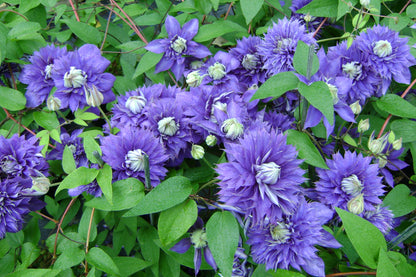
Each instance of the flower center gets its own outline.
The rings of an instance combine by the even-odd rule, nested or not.
[[[17,161],[15,157],[11,155],[7,155],[2,158],[0,162],[0,167],[3,172],[7,174],[12,174],[14,175],[18,173],[22,168],[22,167]]]
[[[350,62],[342,65],[343,72],[347,75],[352,79],[359,79],[357,78],[361,77],[362,71],[362,66],[359,62],[353,61],[355,62]]]
[[[218,80],[223,78],[226,74],[226,66],[218,62],[215,62],[214,64],[208,67],[208,73],[210,77],[214,80]]]
[[[235,118],[231,118],[226,120],[222,123],[221,129],[224,134],[225,132],[226,137],[232,140],[234,140],[243,134],[244,130],[244,126]]]
[[[207,237],[205,229],[197,229],[199,230],[195,230],[190,236],[191,242],[194,246],[194,248],[198,249],[199,248],[203,248],[207,246]]]
[[[355,214],[359,214],[363,212],[364,208],[364,194],[362,193],[360,193],[349,201],[348,200],[347,206],[348,210],[353,213]]]
[[[341,189],[349,195],[351,195],[354,197],[361,193],[361,192],[363,189],[363,185],[355,174],[352,174],[351,176],[344,178],[343,179],[341,182]]]
[[[47,80],[51,78],[51,73],[53,68],[53,64],[49,64],[45,67],[44,71],[45,73],[45,78],[43,79]]]
[[[173,117],[165,117],[158,122],[158,131],[162,134],[169,136],[173,136],[178,131],[179,127],[177,123],[175,122],[175,118]]]
[[[76,152],[76,146],[72,144],[68,145],[67,145],[69,149],[72,153],[73,154],[77,153]]]
[[[389,41],[385,40],[380,40],[376,42],[373,48],[374,53],[378,56],[382,58],[383,58],[391,54],[392,52],[392,47]]]
[[[246,54],[243,58],[242,63],[243,67],[247,70],[251,70],[255,68],[257,66],[258,60],[259,60],[257,56],[252,54]]]
[[[256,174],[256,179],[258,183],[262,183],[270,185],[275,184],[278,180],[280,178],[281,168],[280,166],[273,162],[268,162],[270,163],[264,163],[260,165],[256,165],[254,166],[257,173]]]
[[[276,244],[281,244],[286,242],[290,237],[290,232],[287,224],[285,224],[277,222],[277,225],[272,225],[270,228],[270,233],[274,241],[278,243]]]
[[[145,158],[146,153],[140,149],[137,149],[129,151],[125,157],[125,163],[127,167],[128,168],[135,172],[144,170]]]
[[[140,113],[146,104],[147,103],[147,99],[143,96],[130,96],[127,100],[125,104],[125,107],[129,109],[133,114],[137,114]]]
[[[182,52],[187,50],[187,44],[186,46],[187,41],[183,38],[179,36],[177,36],[177,37],[172,43],[171,41],[171,46],[174,51],[180,54],[182,53]]]
[[[330,92],[333,100],[333,103],[334,105],[338,103],[339,100],[338,95],[338,91],[337,87],[331,84],[329,84],[327,83]]]
[[[194,87],[198,87],[202,82],[204,76],[203,76],[199,74],[199,70],[197,70],[189,73],[186,77],[186,82],[189,86]]]
[[[71,66],[70,69],[70,71],[65,73],[64,78],[64,86],[70,88],[70,87],[74,88],[78,88],[82,86],[86,83],[87,77],[86,73],[80,69],[76,69],[75,67]]]
[[[277,42],[276,47],[273,51],[273,52],[278,53],[282,51],[287,50],[292,43],[292,39],[290,38],[283,38]]]

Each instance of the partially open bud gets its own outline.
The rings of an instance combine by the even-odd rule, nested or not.
[[[202,83],[203,77],[203,76],[199,74],[199,70],[197,70],[189,73],[186,78],[186,83],[191,87],[197,87]]]
[[[390,144],[394,144],[393,143],[395,140],[395,135],[393,131],[390,131],[389,135],[388,136],[388,141]]]
[[[352,104],[349,105],[354,114],[356,115],[360,114],[362,109],[361,105],[360,105],[358,100]]]
[[[370,126],[369,120],[368,118],[364,120],[362,119],[361,119],[358,125],[357,129],[359,133],[363,133],[368,130]]]
[[[221,127],[222,132],[224,132],[226,137],[229,139],[234,140],[240,136],[244,133],[244,126],[235,118],[231,118],[224,121]]]
[[[363,212],[364,208],[364,200],[363,193],[360,194],[353,198],[347,203],[347,207],[349,211],[355,214],[359,214]]]
[[[379,166],[379,168],[383,168],[385,167],[387,163],[387,159],[385,155],[381,155],[379,158],[378,164]]]
[[[95,85],[91,85],[93,86],[91,87],[84,86],[84,90],[87,104],[93,107],[97,107],[101,105],[104,99],[104,98],[103,94],[99,91]]]
[[[208,146],[212,146],[211,147],[216,145],[217,144],[217,140],[216,136],[212,135],[209,135],[207,136],[205,141]]]
[[[28,196],[38,196],[45,195],[49,190],[50,184],[51,186],[49,179],[44,176],[39,176],[41,177],[31,177],[32,181],[32,186],[31,188],[27,188],[22,190],[22,194]]]
[[[368,141],[368,147],[371,152],[376,155],[381,153],[384,149],[387,143],[387,134],[378,139],[374,139],[374,132],[373,132]]]
[[[61,100],[59,98],[52,96],[50,96],[47,100],[47,106],[50,111],[56,111],[60,109],[61,105]]]
[[[192,144],[191,154],[194,159],[199,160],[203,158],[205,153],[205,151],[203,147],[202,146],[193,144],[193,146]]]
[[[360,0],[361,7],[362,6],[366,8],[368,8],[369,5],[371,1],[369,0]]]
[[[400,137],[399,139],[394,141],[392,145],[393,145],[393,149],[396,150],[400,150],[402,147],[402,138]]]
[[[141,96],[130,96],[127,100],[125,104],[125,107],[129,109],[133,114],[139,114],[145,106],[147,102],[147,100],[144,96],[140,95]]]
[[[280,178],[281,168],[280,166],[273,162],[268,162],[270,163],[264,163],[260,165],[254,165],[254,169],[256,170],[256,180],[258,183],[262,183],[266,184],[271,185],[275,184],[278,180]]]
[[[179,129],[179,125],[176,122],[174,117],[166,117],[158,121],[158,130],[161,134],[169,136],[174,136]]]

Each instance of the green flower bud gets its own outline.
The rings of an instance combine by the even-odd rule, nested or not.
[[[191,154],[194,159],[199,160],[203,158],[205,153],[205,151],[203,147],[202,146],[193,144],[193,146],[192,144]]]

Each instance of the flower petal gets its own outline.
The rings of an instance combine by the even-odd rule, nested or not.
[[[169,37],[172,37],[178,34],[181,30],[180,25],[176,18],[172,16],[168,15],[165,22],[165,27]]]
[[[144,47],[147,50],[156,53],[160,54],[165,52],[165,43],[161,43],[168,39],[157,39],[152,41]]]
[[[203,251],[204,251],[204,257],[206,261],[215,271],[217,270],[217,266],[215,261],[209,248],[210,247],[205,247]]]
[[[181,240],[171,248],[169,249],[172,251],[182,254],[186,252],[187,252],[191,245],[191,241],[190,238],[185,238]]]
[[[155,73],[157,73],[168,70],[169,69],[173,66],[174,62],[175,61],[171,59],[166,57],[167,56],[163,56],[162,58],[156,66],[155,69]]]
[[[191,40],[198,32],[199,27],[199,23],[198,19],[195,18],[185,23],[182,28],[181,37],[187,40]]]

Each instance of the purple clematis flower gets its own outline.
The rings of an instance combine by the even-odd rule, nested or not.
[[[190,237],[185,238],[180,241],[169,250],[182,254],[188,251],[191,245],[194,247],[194,257],[195,277],[198,273],[201,265],[202,259],[202,252],[204,253],[204,257],[207,263],[215,270],[217,269],[217,266],[209,248],[207,242],[206,232],[204,226],[202,219],[198,217],[196,223],[187,231],[190,232]]]
[[[157,73],[171,69],[177,79],[179,79],[183,74],[186,64],[187,56],[195,57],[201,59],[211,54],[207,47],[193,41],[192,40],[198,32],[199,24],[197,19],[193,19],[184,24],[182,28],[176,18],[168,15],[165,22],[165,27],[169,38],[152,40],[145,48],[149,51],[156,53],[164,53],[163,57],[156,66],[155,73]]]

